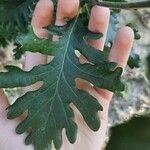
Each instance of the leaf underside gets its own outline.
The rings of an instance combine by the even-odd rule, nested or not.
[[[55,53],[55,49],[58,48],[59,48],[59,44],[58,41],[56,45],[56,42],[50,40],[50,38],[46,39],[41,39],[36,36],[33,31],[31,27],[29,27],[27,33],[23,33],[21,34],[16,37],[16,41],[15,43],[16,47],[14,50],[13,48],[15,59],[20,59],[23,54],[27,51],[30,50],[30,52],[35,52],[33,53],[37,52],[47,55],[54,55]]]
[[[111,91],[120,90],[124,90],[124,85],[121,83],[120,78],[122,72],[122,68],[116,68],[116,63],[112,62],[108,62],[106,55],[103,52],[96,49],[87,44],[86,39],[97,39],[101,37],[101,34],[90,32],[87,27],[87,22],[86,15],[80,14],[74,19],[70,21],[64,26],[60,27],[52,25],[48,28],[48,32],[53,35],[60,35],[60,40],[53,43],[53,46],[48,46],[47,50],[42,53],[52,54],[55,50],[54,59],[49,64],[36,66],[29,72],[21,70],[20,68],[13,66],[6,66],[7,72],[0,73],[0,88],[4,88],[23,87],[34,84],[38,81],[43,81],[41,88],[35,91],[29,92],[16,100],[14,104],[9,107],[7,117],[10,119],[16,118],[26,111],[28,112],[27,118],[18,125],[15,131],[20,134],[26,131],[30,128],[32,129],[25,141],[28,144],[34,144],[35,150],[42,150],[47,147],[53,142],[57,150],[62,146],[62,129],[65,128],[67,138],[71,143],[75,143],[77,131],[77,126],[74,120],[74,113],[69,104],[72,102],[81,113],[86,123],[92,130],[97,131],[100,126],[100,120],[97,113],[103,109],[100,103],[86,91],[80,90],[76,87],[75,78],[81,78],[88,81],[97,87],[107,89]],[[27,40],[35,37],[30,33],[26,35],[25,42],[21,36],[21,39],[17,41],[20,42],[21,48],[27,51],[28,44]],[[91,63],[80,64],[79,60],[74,51],[77,50]],[[39,42],[34,42],[29,45],[35,49],[34,45],[38,47],[36,52],[41,51],[37,44]]]

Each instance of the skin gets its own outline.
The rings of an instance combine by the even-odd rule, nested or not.
[[[93,87],[86,81],[77,79],[76,83],[79,89],[83,89],[89,92],[93,96],[101,103],[103,107],[103,111],[99,112],[99,114],[101,121],[101,125],[100,129],[96,132],[91,131],[86,124],[83,119],[78,110],[72,105],[71,106],[75,112],[75,119],[78,125],[78,135],[75,144],[70,144],[66,138],[63,130],[63,144],[61,150],[74,150],[78,149],[87,150],[102,150],[102,146],[104,142],[107,128],[108,112],[109,107],[110,103],[113,93],[107,90]],[[6,112],[5,110],[9,104],[7,98],[4,93],[2,89],[0,91],[0,150],[33,150],[33,146],[25,146],[24,143],[25,134],[20,135],[16,135],[15,131],[15,127],[18,123],[19,117],[15,120],[11,121],[6,118]],[[109,55],[109,60],[112,61],[117,62],[119,66],[124,68],[126,66],[127,60],[133,44],[134,35],[132,29],[128,27],[122,27],[117,33],[116,37],[113,44],[111,51]],[[97,41],[92,40],[88,40],[89,44],[98,49],[103,50],[105,40],[109,22],[110,12],[108,8],[98,6],[94,6],[91,11],[91,15],[88,27],[91,31],[101,32],[104,34],[103,38],[96,40]],[[35,9],[33,17],[32,22],[33,29],[36,35],[41,38],[48,38],[48,32],[43,28],[51,23],[54,8],[51,0],[40,0],[37,5]],[[59,0],[58,3],[56,19],[55,24],[59,25],[63,25],[65,23],[64,18],[68,17],[72,18],[76,16],[79,6],[79,0]],[[30,70],[34,66],[39,64],[43,64],[47,63],[47,57],[38,53],[34,54],[27,51],[25,61],[25,70]],[[28,87],[24,88],[24,92],[34,90],[39,88],[43,84],[39,82],[35,84]],[[83,56],[80,56],[80,61],[83,63],[87,61]],[[54,150],[54,146],[52,149]]]

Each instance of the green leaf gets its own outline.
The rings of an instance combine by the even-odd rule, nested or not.
[[[141,37],[141,36],[138,29],[137,28],[136,24],[134,23],[136,22],[131,22],[126,25],[127,26],[128,26],[132,28],[134,33],[134,38],[135,40],[139,40]]]
[[[139,68],[140,66],[140,62],[141,62],[140,58],[138,54],[136,54],[132,51],[130,55],[127,63],[128,65],[131,69],[135,68]]]
[[[54,55],[55,51],[56,53],[56,48],[59,48],[60,47],[58,42],[54,42],[49,39],[51,38],[45,39],[41,39],[36,36],[33,31],[31,27],[29,27],[28,32],[21,34],[16,37],[16,41],[15,45],[17,46],[13,51],[15,52],[14,57],[15,55],[15,59],[20,59],[20,58],[25,52],[30,50],[30,52],[38,52],[42,53],[46,55]]]
[[[42,150],[46,147],[53,142],[57,150],[61,147],[62,143],[62,129],[65,128],[67,137],[70,142],[74,143],[76,139],[77,130],[77,126],[74,120],[74,113],[69,104],[73,103],[75,106],[81,113],[84,119],[87,124],[92,130],[97,131],[100,126],[100,122],[98,112],[102,110],[102,107],[96,99],[90,95],[87,91],[79,90],[76,86],[75,79],[80,78],[88,81],[97,87],[107,89],[111,91],[120,90],[124,90],[124,85],[121,83],[120,78],[122,72],[122,68],[116,68],[116,63],[108,61],[103,52],[96,49],[87,44],[86,39],[88,38],[93,39],[100,38],[102,34],[88,32],[86,16],[81,14],[74,19],[68,22],[64,27],[52,26],[48,28],[49,33],[61,35],[59,42],[59,48],[57,47],[52,48],[52,49],[56,51],[54,59],[48,64],[44,65],[35,66],[31,71],[27,72],[22,70],[17,67],[11,66],[6,66],[7,72],[0,73],[0,88],[5,87],[5,88],[22,87],[35,83],[38,81],[43,81],[43,84],[41,88],[35,91],[29,92],[24,95],[16,100],[16,102],[7,109],[8,111],[7,117],[10,119],[16,118],[24,112],[27,111],[29,116],[16,127],[16,132],[20,134],[24,132],[29,128],[32,128],[32,132],[27,136],[26,140],[26,144],[34,143],[35,150]],[[78,50],[91,63],[80,64],[79,59],[75,54],[75,50]],[[51,51],[51,47],[49,50],[47,51]],[[34,43],[35,45],[38,43]]]
[[[134,117],[129,120],[129,121],[111,128],[111,136],[108,144],[106,148],[106,150],[149,150],[150,148],[150,117],[148,116],[137,116],[139,117]]]
[[[0,46],[5,47],[7,46],[8,42],[4,37],[0,36]]]

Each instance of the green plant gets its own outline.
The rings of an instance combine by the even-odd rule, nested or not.
[[[127,121],[124,123],[111,128],[111,136],[106,148],[106,150],[121,150],[119,149],[126,150],[137,150],[135,149],[142,150],[149,150],[150,146],[150,119],[149,114],[142,114],[144,115],[134,116],[128,121]]]
[[[99,51],[86,43],[84,39],[97,39],[102,37],[102,34],[98,33],[93,33],[89,31],[87,25],[89,19],[88,12],[92,5],[100,5],[116,9],[123,8],[127,9],[132,8],[145,7],[149,6],[150,3],[146,1],[144,2],[131,3],[123,2],[113,2],[103,1],[99,2],[94,0],[81,0],[81,6],[77,16],[73,19],[68,21],[65,26],[60,26],[50,25],[47,29],[49,34],[62,36],[58,42],[50,41],[45,39],[41,40],[35,36],[29,24],[31,9],[37,1],[35,0],[28,0],[16,1],[12,3],[8,3],[8,1],[4,0],[0,2],[0,37],[1,45],[5,46],[7,44],[7,40],[16,39],[17,48],[15,50],[15,58],[20,58],[25,51],[38,52],[43,54],[56,56],[49,64],[36,66],[29,72],[24,71],[17,67],[13,66],[6,66],[7,72],[0,73],[0,87],[3,88],[23,87],[34,83],[38,81],[43,81],[43,86],[38,90],[33,92],[29,92],[17,99],[17,101],[7,109],[8,111],[7,117],[11,119],[15,118],[27,110],[28,110],[28,116],[24,121],[20,123],[16,129],[17,133],[23,133],[30,127],[32,127],[32,132],[30,132],[26,139],[26,144],[34,144],[36,150],[42,150],[53,140],[56,148],[59,149],[62,144],[61,133],[63,128],[65,128],[68,139],[72,144],[76,141],[77,126],[74,120],[74,115],[73,110],[68,106],[71,102],[76,106],[81,113],[84,119],[90,128],[95,131],[99,129],[100,123],[97,112],[103,108],[93,97],[86,92],[77,88],[75,82],[75,78],[81,78],[87,80],[97,87],[107,89],[111,91],[123,91],[124,86],[120,79],[122,68],[116,68],[117,64],[113,62],[108,62],[107,55],[109,51],[116,32],[117,17],[120,11],[112,10],[108,34],[104,52]],[[85,64],[81,64],[74,52],[76,49],[92,63]],[[138,66],[139,61],[132,56],[132,60],[128,62],[132,68]],[[8,14],[4,17],[3,13]],[[137,30],[135,30],[135,35],[137,34]],[[55,0],[55,4],[58,2]]]

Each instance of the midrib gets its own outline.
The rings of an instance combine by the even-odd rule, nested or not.
[[[63,59],[60,72],[58,78],[57,82],[56,85],[57,83],[54,95],[54,98],[58,90],[59,83],[63,69],[65,60],[68,50],[69,45],[70,43],[71,37],[73,32],[79,16],[79,12],[78,15],[77,15],[73,25],[70,32],[69,33],[69,34],[66,46]]]

